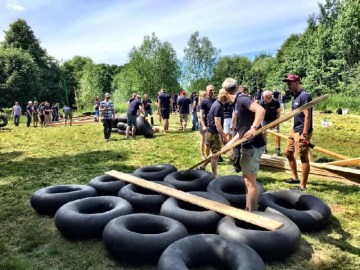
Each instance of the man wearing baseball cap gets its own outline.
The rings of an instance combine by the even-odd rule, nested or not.
[[[310,165],[308,156],[309,148],[307,144],[311,138],[313,128],[312,121],[312,108],[310,108],[294,116],[294,122],[292,132],[290,133],[285,152],[291,169],[292,176],[293,177],[283,182],[290,184],[301,184],[295,188],[301,191],[306,190],[306,186],[310,170]],[[301,80],[299,76],[295,74],[290,74],[282,81],[287,83],[289,91],[295,95],[292,104],[292,111],[310,102],[313,99],[309,93],[302,89],[301,84]],[[299,153],[302,165],[302,178],[300,182],[298,177],[296,160],[294,156],[295,151]]]

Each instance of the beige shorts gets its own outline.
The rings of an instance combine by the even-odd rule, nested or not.
[[[300,154],[298,156],[307,158],[308,157],[309,149],[309,145],[300,147],[299,142],[301,134],[297,132],[290,132],[288,142],[287,140],[287,145],[285,149],[285,154],[293,152],[292,153],[296,152]],[[306,138],[309,142],[313,133],[308,133]]]
[[[189,115],[187,114],[180,114],[180,120],[183,121],[187,122],[188,121]]]

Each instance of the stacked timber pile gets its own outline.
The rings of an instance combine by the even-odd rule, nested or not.
[[[351,168],[341,167],[340,164],[346,165],[350,164],[344,160],[333,162],[327,163],[320,163],[310,162],[311,169],[309,174],[315,177],[322,178],[329,180],[338,181],[345,183],[351,184],[360,185],[360,170]],[[291,171],[286,158],[274,156],[263,154],[261,161],[261,166],[270,167],[278,170],[282,170]],[[297,168],[299,173],[301,173],[301,162],[297,159]],[[359,159],[353,159],[349,160],[352,164],[351,160],[355,160],[359,161]]]

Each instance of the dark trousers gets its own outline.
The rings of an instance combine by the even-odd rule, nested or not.
[[[240,161],[241,157],[241,144],[238,145],[233,148],[234,159],[234,163],[233,164],[234,168],[241,169]],[[234,135],[235,136],[236,134],[236,130]]]
[[[13,120],[14,120],[14,124],[15,126],[19,126],[20,119],[20,115],[14,115]]]
[[[113,123],[113,119],[103,119],[102,122],[103,122],[104,130],[104,137],[105,139],[109,139],[111,134],[112,125]]]
[[[192,112],[192,131],[199,130],[199,122],[197,114],[197,112]]]
[[[32,118],[31,116],[27,116],[27,127],[30,127],[30,125]]]
[[[240,169],[241,167],[240,163],[241,155],[241,144],[233,148],[234,157],[234,161],[233,166]]]

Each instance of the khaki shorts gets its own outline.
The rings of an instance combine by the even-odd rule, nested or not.
[[[68,119],[72,120],[73,117],[72,112],[65,112],[64,115],[65,120],[69,120]]]
[[[299,147],[300,133],[296,132],[290,132],[288,142],[287,140],[287,145],[285,149],[285,154],[290,153],[295,153],[293,152],[299,153],[299,156],[302,157],[308,158],[309,148],[308,144],[307,146],[305,146]],[[312,134],[313,133],[308,133],[306,139],[308,140],[306,141],[310,141]]]
[[[222,145],[221,141],[220,134],[212,134],[208,132],[207,131],[206,136],[209,147],[210,150],[213,154],[221,150]]]
[[[187,114],[180,114],[180,121],[188,122],[189,115]]]
[[[247,148],[241,148],[241,154],[240,163],[242,171],[244,175],[251,175],[249,174],[256,175],[259,170],[259,166],[261,161],[261,157],[265,149],[265,146],[257,148],[254,147],[249,149]]]

